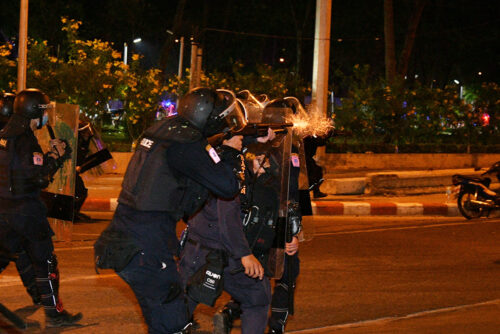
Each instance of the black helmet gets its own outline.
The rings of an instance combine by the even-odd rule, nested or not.
[[[24,117],[30,119],[42,118],[44,113],[46,109],[50,108],[50,99],[46,94],[39,90],[30,88],[22,91],[16,96],[14,103],[14,113]]]
[[[184,96],[179,100],[178,114],[188,120],[194,126],[198,129],[207,137],[230,130],[238,130],[242,128],[246,125],[245,115],[236,99],[235,95],[231,91],[219,89],[218,90],[207,88],[195,88]]]
[[[15,97],[15,94],[9,93],[5,93],[0,98],[0,123],[6,123],[12,114],[13,112],[13,105]]]

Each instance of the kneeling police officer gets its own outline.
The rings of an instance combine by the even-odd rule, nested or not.
[[[233,168],[239,163],[238,152],[232,149],[217,152],[208,143],[206,138],[222,132],[244,127],[246,121],[233,93],[229,91],[197,87],[179,100],[178,115],[163,119],[147,129],[130,162],[124,177],[116,211],[110,226],[106,229],[96,243],[95,252],[98,268],[113,268],[124,281],[130,285],[137,298],[150,333],[183,333],[189,331],[190,321],[174,257],[178,250],[178,240],[176,236],[176,224],[179,219],[190,216],[201,208],[211,192],[215,197],[230,198],[239,192],[239,183]]]
[[[34,134],[35,129],[41,129],[46,123],[48,119],[48,114],[46,109],[50,107],[50,101],[47,95],[36,89],[27,89],[19,93],[14,99],[14,112],[5,126],[0,132],[0,243],[11,253],[15,253],[20,249],[25,249],[32,263],[36,277],[36,284],[41,297],[41,302],[45,310],[47,327],[56,327],[72,325],[82,318],[82,313],[73,315],[64,310],[59,295],[59,276],[56,258],[52,241],[53,232],[46,218],[46,208],[40,197],[40,191],[48,186],[54,174],[70,156],[71,150],[64,141],[56,139],[50,141],[51,151],[44,154]]]

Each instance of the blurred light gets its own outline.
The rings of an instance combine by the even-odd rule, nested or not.
[[[140,38],[136,38],[132,41],[135,43],[138,43],[142,41],[142,39]]]
[[[380,40],[380,37],[375,37],[376,42],[377,41]]]
[[[337,40],[338,42],[342,42],[344,40],[342,38],[338,38]]]
[[[460,83],[456,78],[454,81],[455,84],[459,84]]]
[[[179,39],[175,39],[175,43],[178,43],[179,41]]]
[[[418,74],[415,74],[414,78],[417,79],[418,78]]]
[[[490,121],[490,115],[486,113],[483,113],[481,116],[482,125],[484,126],[488,126]]]
[[[284,63],[285,61],[286,60],[282,57],[280,57],[279,60],[280,63]]]
[[[172,31],[168,29],[166,31],[168,34],[173,35],[173,31]]]
[[[478,72],[478,75],[481,76],[482,74],[482,72]]]

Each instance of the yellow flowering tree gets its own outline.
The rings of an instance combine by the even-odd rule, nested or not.
[[[129,64],[125,65],[122,60],[122,54],[114,49],[112,44],[99,40],[91,40],[83,41],[78,38],[78,32],[81,22],[62,17],[62,30],[66,32],[67,46],[63,55],[56,57],[54,49],[47,45],[46,41],[29,40],[29,44],[27,76],[27,86],[40,88],[54,101],[79,105],[82,112],[94,121],[98,121],[107,110],[107,103],[112,100],[120,100],[124,102],[127,110],[126,120],[129,133],[132,138],[136,139],[141,136],[143,131],[152,123],[161,95],[166,89],[159,81],[159,69],[143,70],[140,65],[140,55],[132,54]],[[17,62],[12,59],[12,47],[7,44],[0,46],[0,91],[15,91],[16,85]],[[100,122],[95,122],[96,126],[100,126]]]

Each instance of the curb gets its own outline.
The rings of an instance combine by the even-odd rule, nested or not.
[[[318,201],[312,203],[313,211],[313,215],[343,215],[366,216],[451,216],[449,217],[461,216],[456,204],[455,203],[411,203],[389,202],[356,202],[354,201],[348,202]]]
[[[348,202],[332,201],[312,201],[313,214],[319,216],[323,215],[334,216],[344,215],[355,216],[448,216],[450,217],[461,216],[456,204],[454,203],[411,203],[389,202],[374,202],[352,201]],[[117,198],[87,198],[82,208],[82,211],[115,212],[117,204]]]

